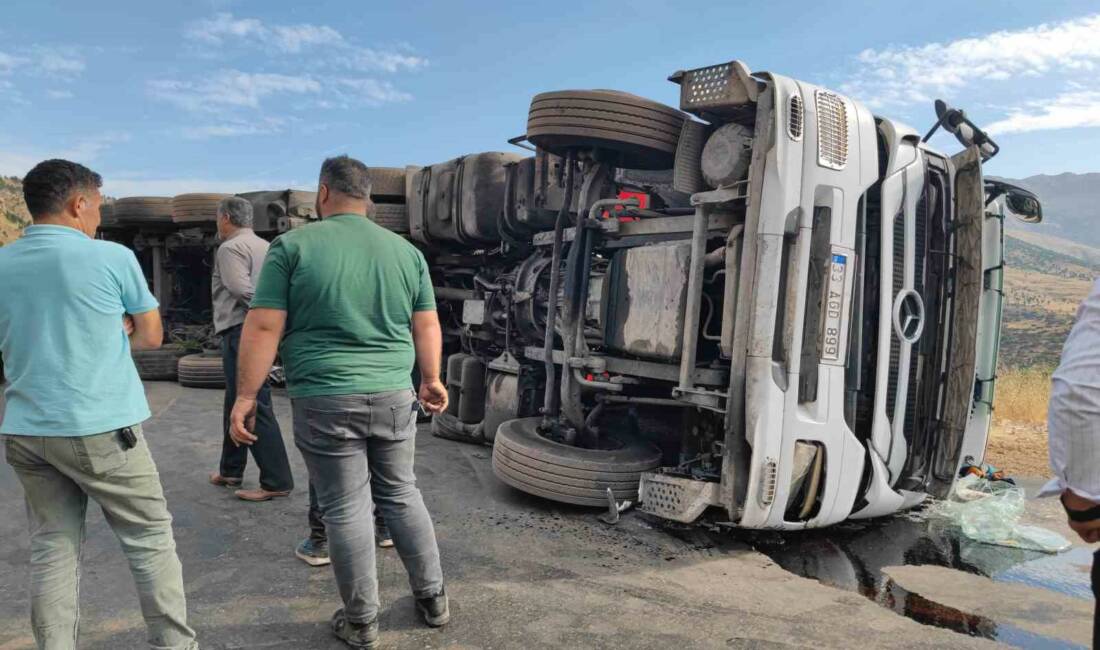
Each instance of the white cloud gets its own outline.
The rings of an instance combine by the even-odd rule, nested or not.
[[[218,47],[261,48],[271,52],[295,55],[309,53],[312,59],[357,70],[378,70],[389,72],[418,69],[428,65],[425,58],[413,54],[407,45],[383,50],[356,45],[331,26],[306,23],[282,25],[270,25],[253,18],[238,18],[230,13],[218,13],[211,17],[197,21],[186,28],[183,34],[197,46]]]
[[[0,75],[9,76],[18,74],[37,77],[71,78],[79,75],[86,69],[86,63],[82,56],[73,49],[44,46],[36,46],[25,50],[19,50],[14,53],[0,51]]]
[[[264,99],[273,95],[304,95],[320,93],[322,88],[320,82],[310,77],[267,73],[248,73],[237,70],[222,70],[201,81],[153,80],[148,83],[149,92],[155,97],[174,104],[190,111],[218,111],[227,108],[258,108]]]
[[[1030,131],[1088,127],[1100,127],[1100,90],[1077,90],[1063,93],[1049,100],[1039,100],[1027,102],[1021,106],[1011,109],[1007,117],[988,125],[987,130],[993,134],[1017,133]]]
[[[209,44],[220,45],[228,38],[245,38],[257,36],[265,31],[261,21],[254,19],[235,19],[230,13],[219,13],[210,18],[197,21],[186,28],[184,34],[190,39]]]
[[[73,50],[65,48],[35,47],[32,55],[33,65],[43,74],[49,76],[74,76],[84,72],[86,64],[83,58]]]
[[[39,162],[52,158],[62,158],[89,165],[95,163],[103,153],[115,144],[130,141],[129,134],[118,132],[106,132],[98,135],[77,138],[63,146],[51,149],[46,149],[35,147],[25,147],[8,142],[0,142],[0,175],[22,177]]]
[[[344,46],[345,42],[339,32],[332,28],[324,25],[298,24],[300,25],[275,26],[270,28],[271,39],[282,51],[290,53],[300,53],[305,46],[313,45],[323,46]]]
[[[390,82],[367,78],[344,78],[337,81],[339,89],[350,94],[351,100],[375,106],[387,103],[399,103],[413,100],[412,94],[396,89]]]
[[[130,141],[129,134],[118,132],[107,132],[102,134],[80,138],[64,149],[52,155],[78,162],[91,162],[97,160],[101,154],[115,144]]]
[[[7,75],[11,74],[20,66],[26,62],[25,58],[8,53],[0,51],[0,74]]]
[[[290,107],[298,110],[323,109],[345,109],[357,106],[375,106],[411,101],[412,95],[396,88],[389,81],[367,78],[318,79],[307,75],[298,76],[268,73],[248,73],[237,70],[222,70],[199,81],[186,81],[167,79],[153,80],[148,83],[148,90],[153,97],[173,104],[189,112],[218,115],[219,122],[186,127],[180,131],[186,138],[197,139],[280,132],[292,118],[287,116],[274,116],[258,114],[264,107],[273,105],[283,109]]]
[[[251,120],[244,120],[230,119],[211,124],[184,127],[180,132],[186,139],[201,140],[212,138],[245,136],[252,135],[263,135],[283,132],[285,127],[290,120],[283,118],[269,116]]]
[[[842,86],[845,91],[873,106],[927,102],[936,94],[947,94],[954,90],[989,81],[1017,81],[1021,78],[1033,79],[1048,74],[1080,73],[1095,79],[1100,73],[1100,13],[1053,24],[1043,24],[1020,30],[1005,30],[944,43],[932,43],[916,46],[893,46],[879,50],[867,49],[858,55],[857,64],[861,67],[854,80]]]
[[[376,69],[392,73],[405,69],[411,70],[426,67],[428,63],[427,59],[407,53],[395,50],[379,50],[368,48],[354,48],[338,59],[353,69],[365,70]]]

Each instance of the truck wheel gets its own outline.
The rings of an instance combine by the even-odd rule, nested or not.
[[[116,222],[124,224],[170,223],[172,219],[172,199],[168,197],[127,197],[119,199],[115,202],[114,215]]]
[[[610,487],[617,500],[637,500],[640,475],[657,467],[661,459],[660,451],[646,442],[605,437],[607,449],[586,449],[562,444],[543,437],[537,430],[540,418],[525,418],[506,421],[499,426],[494,443],[493,471],[502,481],[523,492],[560,502],[590,506],[607,506],[606,490]]]
[[[406,234],[410,232],[408,213],[406,205],[390,204],[375,204],[369,216],[371,220],[390,231],[400,234]]]
[[[101,226],[113,226],[117,224],[117,220],[115,212],[115,206],[113,202],[111,203],[103,203],[100,208]]]
[[[536,145],[558,155],[573,147],[600,149],[613,154],[610,161],[620,167],[642,169],[672,169],[679,138],[687,115],[675,109],[628,93],[608,90],[569,90],[544,93],[535,96],[531,102],[527,126],[527,138]]]
[[[189,193],[175,196],[172,200],[172,221],[178,223],[213,222],[217,220],[217,207],[221,200],[231,195],[228,194],[210,193]]]
[[[377,203],[404,203],[406,191],[406,168],[372,167],[368,169],[371,182],[371,199]]]
[[[179,359],[184,353],[183,347],[174,345],[165,345],[158,349],[152,350],[132,350],[132,357],[140,378],[145,381],[168,380],[176,380]]]
[[[210,352],[205,353],[188,355],[181,358],[178,365],[178,379],[181,386],[201,388],[225,388],[225,378],[223,364],[220,353]]]

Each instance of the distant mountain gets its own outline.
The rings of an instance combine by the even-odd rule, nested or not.
[[[1094,246],[1100,246],[1100,173],[1073,174],[1069,172],[1055,175],[1042,174],[1021,179],[1002,179],[1008,182],[1016,184],[1037,194],[1043,206],[1045,220],[1039,224],[1026,224],[1013,220],[1007,224],[1010,229],[1050,235]]]
[[[30,216],[24,203],[22,192],[22,184],[19,178],[0,177],[0,247],[18,237],[23,229],[30,221]]]

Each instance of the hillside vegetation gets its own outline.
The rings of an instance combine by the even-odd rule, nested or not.
[[[0,247],[18,237],[25,226],[30,223],[30,216],[23,201],[22,192],[22,182],[17,178],[0,176]]]
[[[1009,233],[1006,237],[1005,307],[1000,362],[1001,367],[1021,368],[1034,366],[1052,368],[1057,364],[1063,343],[1072,325],[1077,308],[1090,291],[1094,281],[1100,274],[1100,263],[1075,257],[1027,242]],[[1084,252],[1096,253],[1095,248]]]

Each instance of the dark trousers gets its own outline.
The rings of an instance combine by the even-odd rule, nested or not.
[[[293,489],[293,478],[280,428],[273,411],[270,389],[265,382],[257,397],[256,429],[253,433],[258,439],[250,446],[235,444],[229,434],[229,417],[236,398],[237,374],[237,364],[242,326],[235,326],[222,332],[222,353],[226,383],[223,413],[223,444],[219,472],[225,478],[242,478],[250,450],[259,469],[261,488],[270,491],[289,491]]]

